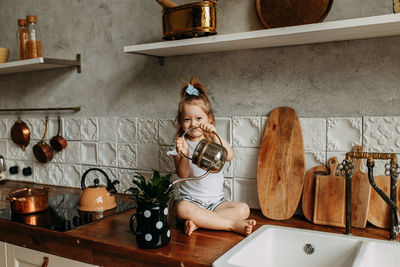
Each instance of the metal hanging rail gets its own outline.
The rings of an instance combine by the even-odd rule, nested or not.
[[[77,112],[81,110],[81,107],[59,107],[57,108],[27,108],[9,109],[0,109],[0,112],[39,112],[58,111],[70,111]]]

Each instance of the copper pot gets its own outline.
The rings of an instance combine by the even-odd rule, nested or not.
[[[48,127],[48,117],[46,117],[46,123],[45,132],[42,138],[33,148],[33,152],[37,160],[42,163],[45,163],[52,160],[53,156],[53,152],[51,147],[45,142],[45,139],[47,135]]]
[[[50,140],[50,144],[53,149],[58,152],[62,150],[67,146],[67,142],[65,138],[60,135],[61,127],[61,119],[59,115],[58,117],[58,128],[57,135],[55,136]]]
[[[197,37],[212,35],[217,33],[216,28],[216,1],[211,0],[209,1],[205,1],[182,5],[170,8],[166,5],[163,5],[163,39],[172,40],[177,39]]]
[[[47,209],[49,205],[48,200],[48,189],[44,189],[32,188],[26,187],[28,188],[23,188],[12,191],[7,198],[10,201],[12,213],[23,214],[29,214],[43,211]]]
[[[17,120],[14,124],[11,129],[11,137],[14,143],[15,143],[19,146],[25,151],[25,147],[29,145],[30,139],[30,131],[27,125],[22,121],[20,117],[19,116]]]

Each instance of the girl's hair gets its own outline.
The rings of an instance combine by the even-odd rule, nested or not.
[[[192,77],[189,82],[185,84],[182,88],[180,92],[180,98],[178,110],[177,115],[174,122],[177,129],[177,131],[175,135],[175,139],[180,136],[184,133],[183,128],[182,130],[183,108],[184,104],[194,104],[200,106],[207,115],[213,125],[215,126],[215,119],[208,96],[204,87],[198,80]],[[187,89],[190,85],[194,87],[198,91],[198,95],[187,93]]]

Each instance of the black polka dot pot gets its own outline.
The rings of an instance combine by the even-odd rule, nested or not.
[[[135,234],[137,243],[139,247],[144,248],[156,248],[164,246],[168,244],[170,240],[171,233],[169,225],[169,206],[167,205],[163,206],[156,204],[138,203],[136,213],[131,216],[130,221],[130,228],[131,232]],[[135,219],[136,221],[136,230],[135,227]]]

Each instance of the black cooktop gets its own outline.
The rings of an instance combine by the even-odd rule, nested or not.
[[[60,194],[60,195],[49,197],[49,208],[42,212],[24,215],[12,213],[10,205],[0,208],[0,219],[26,224],[62,232],[68,231],[75,228],[92,222],[124,211],[135,207],[134,201],[122,200],[117,200],[117,208],[103,212],[81,212],[77,210],[80,195],[72,194]]]

